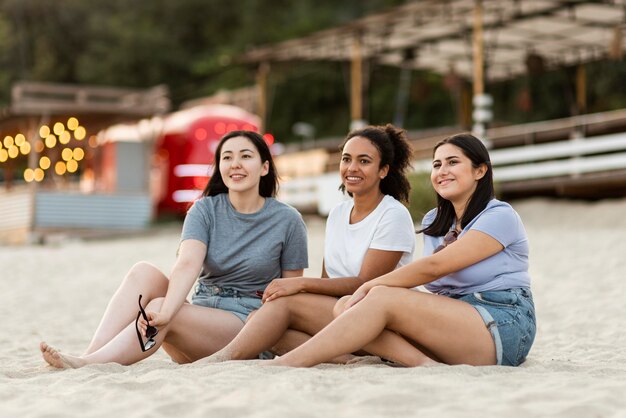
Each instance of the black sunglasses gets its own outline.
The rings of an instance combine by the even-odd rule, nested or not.
[[[143,352],[145,352],[153,347],[157,342],[153,339],[158,333],[158,329],[150,325],[146,314],[141,304],[142,295],[140,293],[139,298],[139,308],[140,310],[138,314],[135,322],[136,330],[140,345]],[[145,344],[138,326],[138,320],[142,315],[147,324],[146,332],[146,336],[148,339]]]

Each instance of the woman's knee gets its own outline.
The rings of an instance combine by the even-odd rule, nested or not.
[[[380,285],[374,287],[370,290],[366,296],[363,301],[365,302],[379,304],[384,304],[389,302],[393,302],[397,297],[397,292],[398,288],[391,287]]]
[[[335,304],[333,310],[333,315],[336,319],[340,314],[344,312],[344,309],[345,305],[351,296],[350,295],[340,298]]]
[[[128,281],[141,284],[149,284],[163,286],[167,289],[168,281],[166,276],[155,266],[145,261],[141,261],[133,265],[126,276],[125,281]]]

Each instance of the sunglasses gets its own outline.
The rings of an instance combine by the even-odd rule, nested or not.
[[[154,339],[158,332],[157,328],[150,325],[146,314],[141,304],[142,295],[140,293],[139,298],[139,308],[140,310],[137,316],[135,323],[136,330],[138,338],[142,351],[145,352],[153,347],[157,343]],[[138,321],[140,317],[143,317],[147,324],[146,332],[146,336],[148,339],[145,344],[138,326]]]
[[[447,246],[452,243],[456,241],[458,237],[458,233],[455,229],[451,230],[445,235],[443,239],[443,243],[436,247],[434,251],[433,250],[433,254],[438,252],[442,250]]]

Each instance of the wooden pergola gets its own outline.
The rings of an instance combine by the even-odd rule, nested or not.
[[[566,66],[578,66],[577,81],[577,102],[579,109],[584,110],[586,99],[586,77],[582,64],[607,58],[620,59],[624,53],[626,30],[626,0],[418,0],[382,13],[371,15],[344,25],[280,43],[253,49],[239,57],[239,62],[258,65],[258,84],[261,89],[260,102],[261,116],[265,117],[265,89],[271,63],[326,60],[351,62],[351,119],[355,121],[363,120],[363,63],[397,66],[406,70],[424,69],[461,78],[472,84],[474,98],[485,93],[485,83],[513,78],[530,71]]]

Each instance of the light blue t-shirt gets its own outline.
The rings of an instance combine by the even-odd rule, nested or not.
[[[473,219],[460,233],[459,239],[470,230],[480,231],[492,237],[502,244],[504,249],[496,254],[473,265],[443,277],[425,285],[426,289],[434,293],[448,295],[462,295],[477,292],[493,290],[504,290],[514,288],[530,288],[530,277],[528,271],[529,245],[526,232],[518,213],[507,203],[494,199],[487,204],[486,208]],[[435,237],[424,235],[424,256],[432,255],[435,248],[443,242],[443,236]],[[422,225],[422,229],[430,224],[435,220],[436,208],[425,214]]]
[[[207,245],[207,251],[199,281],[207,285],[216,285],[231,288],[244,293],[253,293],[258,290],[263,290],[272,280],[281,276],[282,271],[308,268],[307,241],[307,231],[301,216],[293,207],[269,197],[265,199],[264,205],[257,213],[245,214],[237,212],[231,204],[227,192],[214,196],[204,197],[196,201],[189,210],[185,219],[181,240],[192,239],[200,241]]]

